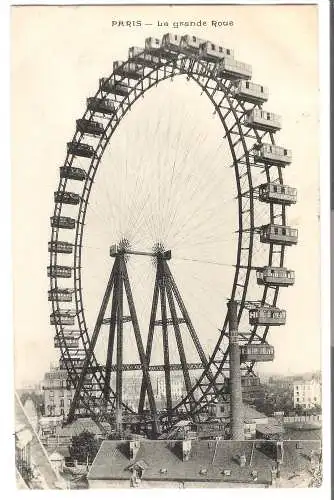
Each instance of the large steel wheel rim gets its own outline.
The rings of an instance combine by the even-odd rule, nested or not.
[[[182,54],[177,58],[163,59],[152,69],[146,68],[144,78],[132,83],[127,95],[117,101],[116,110],[105,127],[104,133],[97,144],[91,161],[80,197],[76,226],[73,267],[74,271],[74,287],[76,310],[76,318],[83,348],[88,352],[90,340],[86,325],[82,296],[81,275],[81,255],[83,231],[88,201],[96,172],[105,149],[123,117],[140,96],[163,80],[180,74],[192,79],[199,85],[212,103],[221,120],[232,155],[238,193],[239,227],[238,245],[233,286],[230,298],[239,302],[239,321],[244,317],[246,300],[252,300],[247,296],[249,279],[252,272],[253,245],[257,227],[254,218],[254,206],[258,184],[253,182],[254,173],[253,148],[255,142],[269,142],[274,145],[273,133],[265,132],[260,134],[256,129],[251,129],[242,122],[246,110],[262,106],[247,103],[234,97],[231,92],[232,81],[228,79],[217,79],[206,63],[195,58]],[[214,371],[214,379],[208,380],[208,370],[205,370],[192,391],[194,395],[200,386],[200,396],[196,396],[197,404],[195,413],[201,410],[217,393],[216,383],[226,369],[226,360],[228,356],[228,349],[222,349],[222,343],[227,334],[227,318],[225,318],[221,335],[211,356],[208,368]],[[61,355],[73,386],[78,382],[78,372],[72,360],[72,355],[66,342],[63,325],[56,325],[56,335],[61,341]],[[262,264],[282,267],[284,260],[284,246],[269,244],[268,261]],[[274,307],[277,303],[279,287],[264,286],[260,302]],[[270,218],[268,222],[285,225],[285,206],[270,203]],[[263,171],[267,183],[277,179],[283,185],[282,167],[264,165]],[[252,329],[249,343],[256,339],[265,342],[269,327],[254,327]],[[102,389],[104,377],[93,354],[91,364],[97,370],[93,373],[97,383]],[[186,398],[174,408],[176,412],[194,413],[189,404],[190,393]],[[82,118],[88,120],[96,118],[99,114],[91,110],[87,109]],[[71,141],[80,143],[85,137],[84,133],[77,131]],[[67,178],[59,180],[58,192],[66,192]],[[62,215],[62,202],[55,204],[54,218]],[[52,227],[51,242],[57,243],[59,228]],[[107,98],[111,96],[100,87],[94,97]],[[50,265],[57,266],[57,252],[50,252]],[[51,290],[59,288],[57,277],[50,277]],[[82,401],[88,412],[93,413],[88,394],[87,399]],[[68,153],[64,165],[71,166],[75,155]],[[52,312],[55,313],[60,307],[58,299],[52,301]],[[243,371],[252,372],[254,362],[243,365]],[[115,78],[113,72],[108,80]],[[206,388],[202,389],[204,380]]]

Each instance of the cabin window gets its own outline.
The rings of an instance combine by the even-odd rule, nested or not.
[[[246,82],[246,88],[249,89],[249,82]]]
[[[222,47],[219,47],[218,49],[221,54],[222,52]]]
[[[213,44],[211,44],[211,49],[214,50],[215,50],[215,45]]]
[[[262,85],[260,88],[262,93],[263,93],[264,89]]]
[[[276,234],[277,236],[278,232],[278,228],[274,228],[274,234]]]
[[[196,42],[196,38],[194,35],[192,38],[193,43],[194,42]]]
[[[267,113],[267,120],[270,120],[271,116],[270,117],[270,113]]]
[[[231,52],[230,49],[227,49],[226,53],[227,51],[227,55],[230,55]]]
[[[177,35],[174,35],[174,40],[177,40]]]
[[[273,188],[273,192],[276,193],[277,193],[277,186],[274,185]]]

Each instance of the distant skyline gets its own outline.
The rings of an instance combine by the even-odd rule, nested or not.
[[[321,375],[321,371],[319,368],[318,370],[314,370],[302,372],[293,372],[289,371],[285,373],[279,372],[260,372],[255,369],[255,373],[259,376],[260,379],[264,378],[275,377],[294,377],[296,376],[305,377],[314,375],[315,376]],[[38,386],[42,383],[44,376],[40,379],[36,379],[26,380],[20,385],[16,387],[17,390],[30,388],[33,386]],[[132,378],[128,371],[124,373],[124,378]],[[162,373],[161,378],[165,377]],[[179,374],[178,377],[182,377]],[[153,380],[156,381],[156,379]]]

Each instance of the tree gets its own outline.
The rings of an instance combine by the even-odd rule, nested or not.
[[[98,451],[100,443],[93,433],[87,431],[83,431],[83,432],[76,436],[72,437],[70,449],[69,449],[72,460],[76,460],[80,463],[92,463]]]

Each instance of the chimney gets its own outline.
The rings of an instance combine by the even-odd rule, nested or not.
[[[283,463],[284,453],[283,445],[283,441],[277,441],[276,450],[277,450],[276,453],[277,453],[276,456],[277,457],[276,459],[278,464],[282,464]]]
[[[140,441],[138,440],[134,440],[136,441],[129,441],[129,454],[130,460],[134,460],[140,448]]]
[[[239,463],[240,467],[245,467],[246,463],[246,457],[244,453],[240,455],[239,458]]]
[[[271,469],[271,484],[274,488],[276,486],[277,478],[277,468],[274,464]]]
[[[230,382],[230,419],[231,439],[240,441],[244,440],[244,428],[242,390],[241,381],[240,358],[240,351],[238,341],[238,327],[237,302],[230,300],[228,303],[229,331],[229,360]]]
[[[191,440],[183,440],[182,443],[182,460],[184,461],[188,461],[190,457],[191,447]]]

